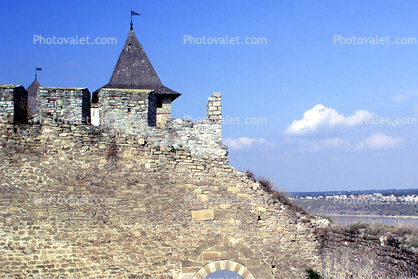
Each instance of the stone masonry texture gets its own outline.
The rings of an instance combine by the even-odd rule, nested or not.
[[[111,130],[82,125],[21,125],[17,127],[2,124],[2,159],[0,164],[1,186],[1,209],[0,273],[3,278],[25,278],[62,276],[130,278],[190,278],[211,262],[229,260],[237,268],[244,267],[255,278],[304,278],[304,268],[321,268],[321,259],[317,249],[319,243],[313,231],[320,221],[292,210],[275,200],[257,184],[227,164],[226,157],[196,156],[189,149],[153,145],[141,136],[116,134]]]
[[[156,115],[157,113],[157,118],[156,122],[158,127],[162,127],[166,126],[166,123],[171,120],[171,98],[169,97],[158,97],[157,95],[157,99],[159,99],[160,105],[161,106],[157,106],[156,111],[157,109]]]
[[[324,278],[418,278],[418,249],[413,247],[406,247],[402,246],[400,241],[397,241],[397,237],[387,233],[385,237],[373,235],[367,232],[367,229],[359,229],[342,227],[332,229],[327,232],[323,240],[323,245],[321,248],[321,253],[323,261],[323,272]]]
[[[114,89],[102,88],[99,92],[99,108],[100,122],[101,126],[110,127],[122,130],[128,133],[132,130],[140,130],[147,126],[155,126],[156,120],[156,113],[151,108],[155,107],[155,98],[153,94],[149,94],[152,90],[136,89]]]
[[[203,279],[213,271],[225,269],[235,271],[245,279],[306,278],[306,269],[311,268],[329,278],[400,278],[404,275],[416,276],[416,253],[388,244],[382,244],[373,238],[364,237],[358,232],[348,232],[331,229],[328,221],[308,214],[281,202],[263,189],[261,185],[228,164],[226,147],[222,143],[220,93],[215,93],[208,99],[207,120],[194,123],[180,119],[168,120],[165,127],[143,125],[141,129],[136,128],[129,113],[135,114],[146,122],[147,116],[130,103],[144,100],[139,91],[123,91],[118,97],[113,89],[106,89],[108,107],[112,106],[112,97],[125,98],[122,106],[113,109],[126,110],[127,117],[113,126],[95,126],[70,123],[14,124],[7,122],[0,125],[0,278],[148,278]],[[104,106],[100,112],[106,120],[111,118],[111,109]],[[82,115],[82,106],[82,89],[77,96],[79,104],[78,115]],[[367,263],[368,277],[363,277],[362,268]]]
[[[13,123],[18,124],[27,122],[27,110],[28,94],[24,87],[20,85],[12,85],[0,84],[0,123]]]
[[[39,87],[36,97],[36,100],[38,108],[38,122],[45,123],[76,124],[90,124],[90,93],[88,89],[84,88],[71,88],[49,87]]]

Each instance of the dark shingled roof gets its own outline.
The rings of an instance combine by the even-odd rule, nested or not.
[[[39,82],[35,79],[32,84],[28,87],[27,92],[28,92],[28,96],[36,96],[38,87],[40,87],[41,86]]]
[[[171,89],[164,86],[160,80],[146,54],[134,33],[134,31],[130,30],[126,41],[109,82],[103,88],[134,89],[148,89],[153,90],[157,94],[170,95],[172,101],[181,95],[181,94]]]

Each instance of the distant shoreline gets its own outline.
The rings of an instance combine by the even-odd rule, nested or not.
[[[384,218],[403,219],[418,219],[418,216],[403,216],[397,215],[393,216],[389,215],[361,215],[343,214],[323,214],[330,217],[344,217],[363,218]]]

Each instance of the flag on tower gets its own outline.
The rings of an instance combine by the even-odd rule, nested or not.
[[[131,20],[130,27],[131,25],[130,30],[133,30],[132,16],[140,15],[140,14],[133,11],[132,10],[131,8]]]

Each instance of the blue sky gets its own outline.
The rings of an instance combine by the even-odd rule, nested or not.
[[[42,86],[86,87],[92,92],[108,82],[128,33],[131,8],[142,15],[134,18],[134,30],[163,83],[183,95],[173,103],[173,118],[204,117],[207,98],[214,92],[222,92],[223,117],[252,120],[259,124],[223,124],[223,140],[229,147],[231,165],[242,171],[250,169],[258,175],[271,178],[279,189],[290,191],[408,188],[417,188],[418,144],[417,140],[418,96],[418,44],[395,44],[395,38],[418,38],[418,26],[416,22],[418,1],[406,1],[277,1],[76,1],[67,2],[55,1],[7,1],[2,3],[0,33],[0,83],[22,84],[27,88],[34,79],[34,66],[43,67],[37,78]],[[97,45],[34,44],[34,36],[51,37],[115,37],[118,43],[111,45]],[[184,44],[184,36],[203,38],[239,37],[242,41],[246,38],[265,38],[266,43],[250,45],[242,44]],[[362,38],[363,44],[334,43],[335,35],[344,38]],[[364,44],[377,36],[386,39],[385,44]],[[389,118],[389,123],[373,124],[371,119]],[[411,124],[390,124],[398,118]]]

